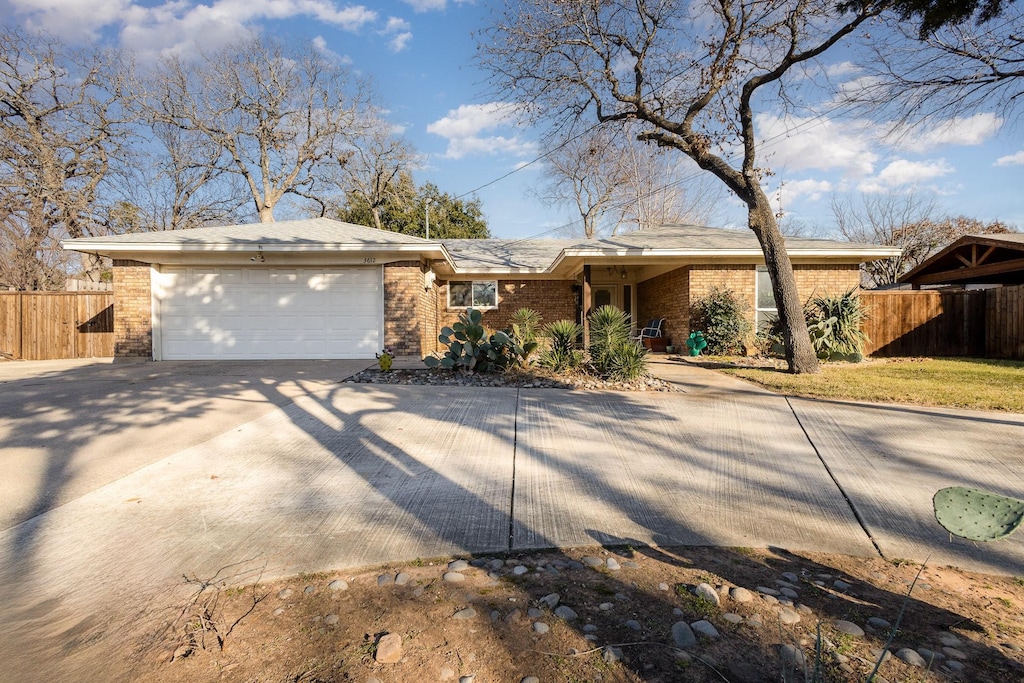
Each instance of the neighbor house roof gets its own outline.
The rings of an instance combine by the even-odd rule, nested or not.
[[[986,234],[967,235],[957,240],[900,278],[900,282],[909,283],[915,286],[947,284],[1024,284],[1024,233]]]
[[[431,240],[322,218],[260,224],[238,225],[64,240],[65,248],[113,257],[160,263],[174,255],[180,260],[190,253],[210,258],[223,252],[297,252],[309,255],[317,253],[415,253],[434,260],[439,269],[456,274],[492,274],[515,273],[562,276],[576,271],[585,261],[592,263],[605,260],[626,263],[678,262],[680,258],[714,260],[729,259],[754,262],[762,258],[761,247],[754,233],[748,230],[731,230],[689,225],[663,226],[600,239],[453,239]],[[856,262],[898,255],[897,248],[793,237],[786,240],[791,259],[839,260]]]

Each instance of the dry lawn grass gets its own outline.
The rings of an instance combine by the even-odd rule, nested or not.
[[[858,364],[842,363],[825,363],[819,375],[793,375],[774,367],[749,367],[728,363],[719,364],[720,371],[742,378],[783,394],[827,399],[908,404],[1024,413],[1024,362],[974,359],[902,358],[898,359],[877,359]]]

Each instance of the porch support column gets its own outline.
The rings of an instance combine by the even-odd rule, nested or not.
[[[583,272],[582,300],[583,322],[583,339],[585,348],[589,348],[590,344],[589,317],[591,310],[591,303],[592,299],[591,292],[591,265],[583,265]]]

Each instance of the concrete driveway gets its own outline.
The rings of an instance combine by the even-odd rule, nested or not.
[[[111,358],[60,361],[0,362],[0,531],[12,527],[185,448],[203,442],[304,395],[330,385],[371,365],[373,361],[329,361],[112,363]]]
[[[0,514],[11,523],[0,535],[0,662],[56,662],[55,681],[70,673],[79,657],[100,656],[128,625],[160,617],[179,600],[183,576],[249,581],[297,573],[465,553],[604,544],[770,546],[912,559],[1024,575],[1024,554],[1019,539],[985,547],[951,541],[930,519],[930,496],[943,485],[966,484],[1024,497],[1019,473],[1024,465],[1024,417],[793,400],[687,365],[659,363],[655,370],[685,391],[661,394],[335,384],[345,374],[364,365],[315,363],[159,364],[43,368],[0,385],[0,455],[7,475],[27,480],[11,490],[37,492],[12,505],[0,497]]]

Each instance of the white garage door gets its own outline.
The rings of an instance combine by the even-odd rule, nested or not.
[[[154,290],[159,306],[160,349],[165,360],[200,359],[372,358],[381,349],[382,307],[382,274],[379,266],[370,267],[300,268],[223,267],[167,267],[154,279]]]

